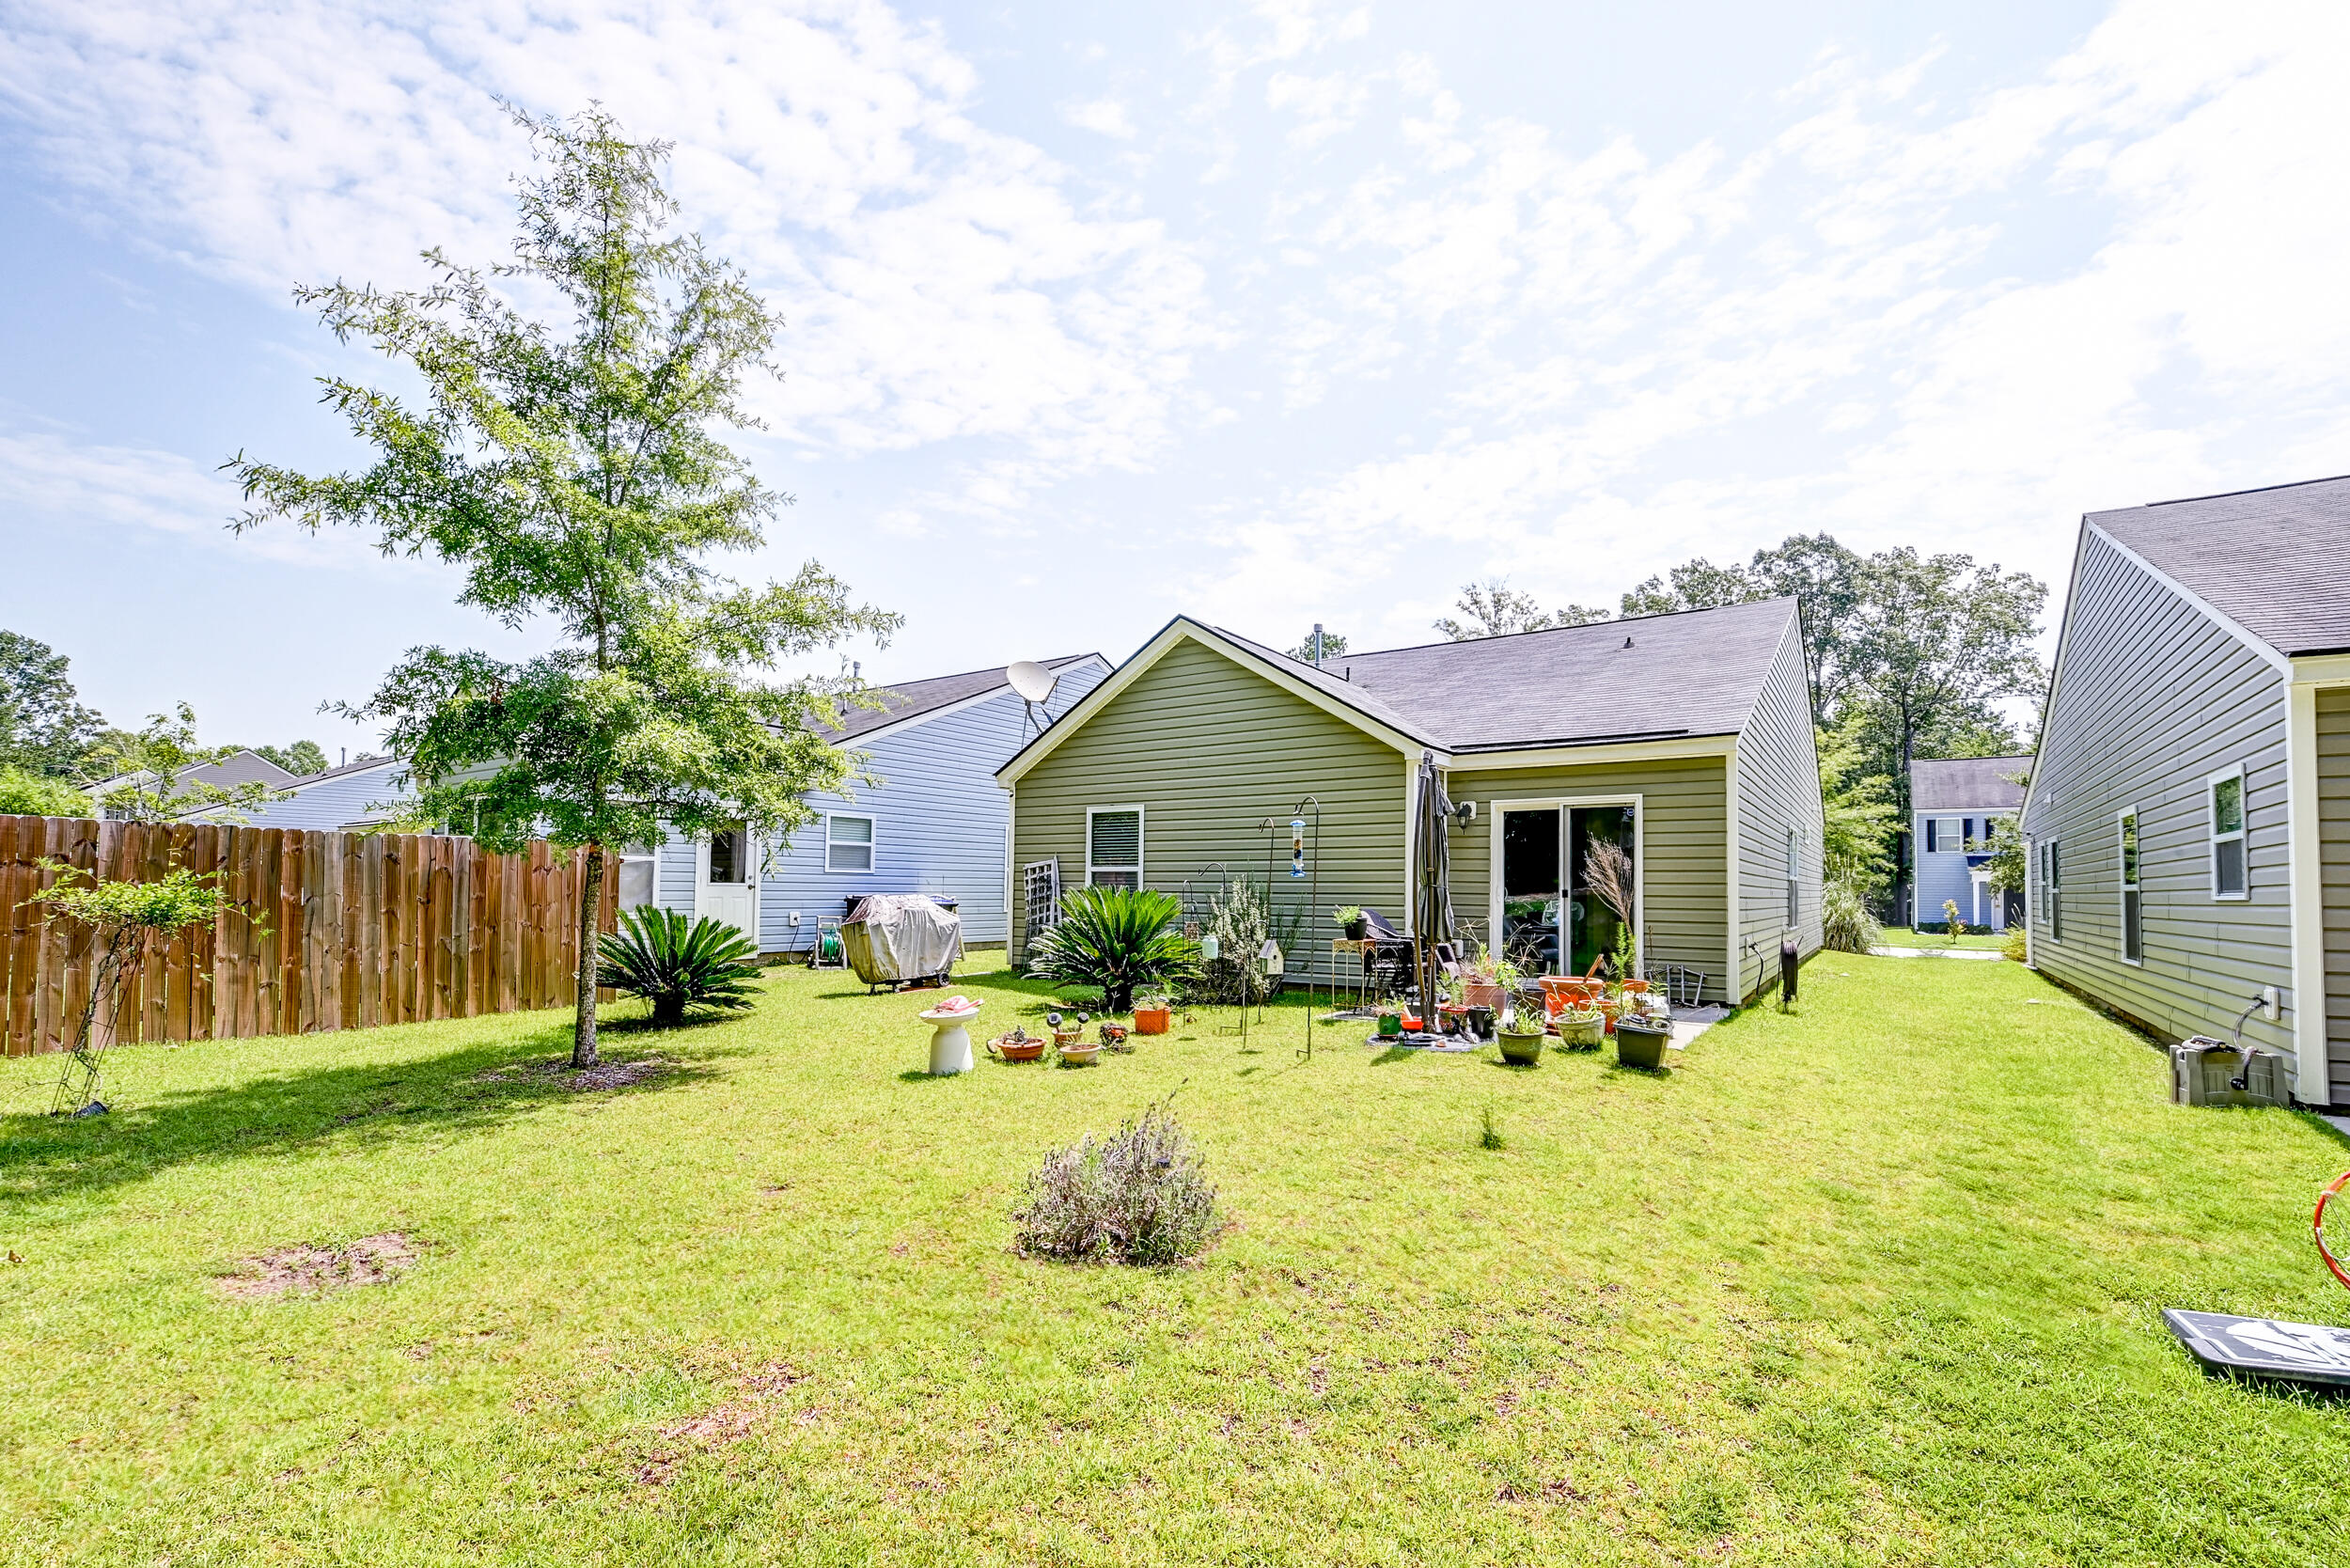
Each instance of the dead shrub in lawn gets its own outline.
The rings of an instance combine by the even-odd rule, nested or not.
[[[220,1286],[227,1294],[249,1299],[267,1299],[290,1294],[321,1294],[344,1288],[389,1283],[415,1261],[416,1251],[403,1233],[387,1232],[359,1239],[340,1247],[296,1246],[277,1248],[243,1261],[243,1273],[221,1279]]]
[[[1053,1152],[1027,1180],[1024,1205],[1014,1213],[1016,1250],[1030,1257],[1158,1267],[1196,1256],[1222,1228],[1214,1188],[1206,1180],[1199,1157],[1162,1100],[1109,1137],[1097,1142],[1089,1134],[1080,1144]]]

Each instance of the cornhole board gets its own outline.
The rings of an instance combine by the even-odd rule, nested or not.
[[[2206,1370],[2350,1389],[2350,1328],[2165,1308],[2162,1317],[2177,1338]]]

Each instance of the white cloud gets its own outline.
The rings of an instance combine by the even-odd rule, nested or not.
[[[343,276],[400,285],[418,279],[417,250],[440,243],[461,260],[496,260],[511,220],[508,175],[526,163],[524,140],[491,101],[494,92],[540,112],[569,112],[600,99],[634,132],[677,142],[672,186],[693,223],[779,303],[791,323],[779,353],[791,378],[762,404],[781,433],[844,456],[969,437],[1018,445],[1066,470],[1142,463],[1169,440],[1168,405],[1206,332],[1201,273],[1153,220],[1101,216],[1072,193],[1073,176],[1031,145],[984,129],[969,113],[976,77],[932,27],[907,24],[877,0],[808,0],[792,7],[703,1],[651,10],[610,0],[555,18],[523,0],[419,6],[257,4],[226,11],[189,0],[131,8],[72,7],[0,35],[0,95],[38,158],[88,202],[168,253],[279,296],[292,282]]]
[[[1293,199],[1268,238],[1309,241],[1325,265],[1320,290],[1289,303],[1277,351],[1293,407],[1367,377],[1408,378],[1465,436],[1287,487],[1235,524],[1236,556],[1191,580],[1220,615],[1279,614],[1298,582],[1368,599],[1439,559],[1461,580],[1504,571],[1552,597],[1592,602],[1687,554],[1732,555],[1824,525],[1871,547],[1898,542],[1963,547],[2060,579],[2082,510],[2341,471],[2350,417],[2339,393],[2350,348],[2350,303],[2332,275],[2350,244],[2350,166],[2338,156],[2338,85],[2350,64],[2350,12],[2281,3],[2217,11],[2180,0],[2132,0],[2036,78],[1970,98],[1928,96],[1932,56],[1872,74],[1830,56],[1785,97],[1786,120],[1764,144],[1738,152],[1705,144],[1662,152],[1624,137],[1576,154],[1545,126],[1468,116],[1430,74],[1397,74],[1393,107],[1347,112],[1405,126],[1404,157],[1373,163],[1338,191]],[[1384,609],[1391,632],[1414,635],[1429,591],[1398,594]]]
[[[1064,111],[1063,118],[1072,125],[1117,139],[1132,139],[1136,133],[1125,104],[1119,100],[1106,98],[1070,105]]]

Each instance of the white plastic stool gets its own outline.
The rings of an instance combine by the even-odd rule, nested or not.
[[[949,1075],[972,1071],[974,1064],[972,1045],[965,1026],[976,1018],[976,1011],[946,1013],[926,1010],[917,1016],[935,1027],[931,1045],[929,1073],[932,1075]]]

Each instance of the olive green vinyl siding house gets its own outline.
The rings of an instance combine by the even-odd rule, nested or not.
[[[1331,907],[1360,903],[1409,926],[1415,775],[1423,754],[1434,759],[1454,804],[1476,803],[1475,819],[1448,832],[1453,914],[1465,938],[1491,940],[1507,897],[1497,847],[1510,818],[1546,827],[1557,849],[1545,888],[1562,949],[1578,889],[1572,844],[1587,822],[1621,824],[1633,849],[1644,962],[1702,971],[1708,1000],[1737,1002],[1776,978],[1779,937],[1792,928],[1804,953],[1818,948],[1820,808],[1798,619],[1791,601],[1348,656],[1316,666],[1181,617],[997,774],[1013,796],[1013,866],[1052,866],[1060,886],[1129,882],[1175,893],[1214,881],[1215,868],[1265,875],[1270,821],[1277,906],[1298,907],[1308,885],[1289,878],[1289,822],[1309,799],[1319,809],[1314,902],[1292,971],[1328,973]],[[1024,951],[1035,922],[1022,886],[1015,888],[1015,951]],[[1796,921],[1787,927],[1791,836]]]
[[[1269,837],[1259,826],[1268,817],[1283,824],[1277,849],[1283,876],[1289,864],[1287,824],[1299,802],[1311,795],[1321,806],[1319,893],[1324,904],[1359,903],[1400,915],[1408,874],[1403,851],[1410,772],[1399,749],[1264,680],[1202,643],[1187,641],[1170,649],[1077,729],[1014,792],[1012,863],[1016,868],[1057,857],[1067,886],[1087,882],[1089,809],[1141,808],[1141,885],[1176,893],[1217,865],[1262,876]],[[1028,912],[1021,902],[1014,951],[1025,951]],[[1336,933],[1318,921],[1310,934],[1324,942]]]
[[[2231,1037],[2241,1015],[2244,1041],[2285,1056],[2295,1099],[2315,1105],[2350,1106],[2350,480],[2338,479],[2087,514],[2083,519],[2044,721],[2021,818],[2032,870],[2028,894],[2029,958],[2034,966],[2166,1038]]]

